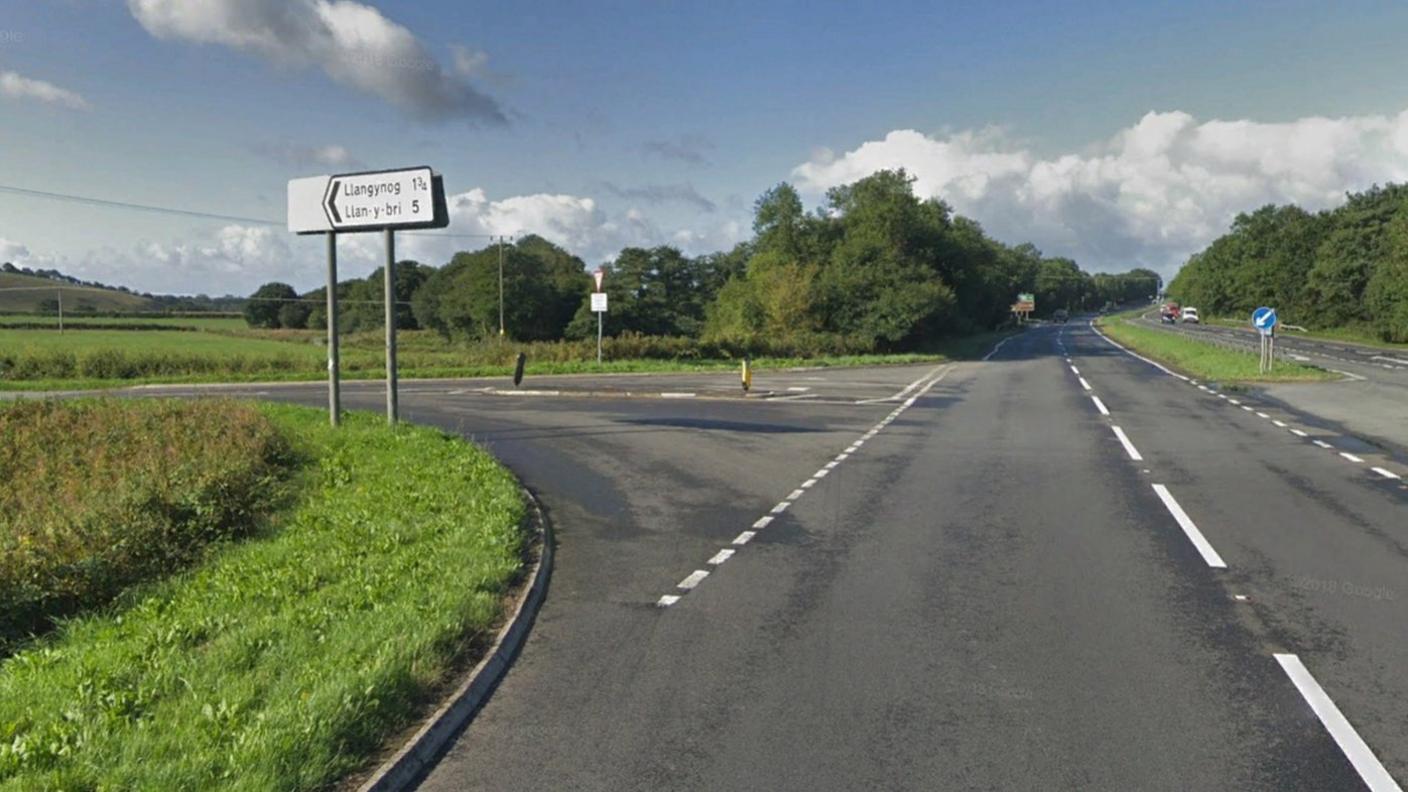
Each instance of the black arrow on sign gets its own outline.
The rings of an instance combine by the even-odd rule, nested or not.
[[[324,201],[325,210],[328,215],[331,224],[337,225],[342,223],[342,219],[335,206],[335,201],[340,185],[340,179],[331,179],[327,195]]]

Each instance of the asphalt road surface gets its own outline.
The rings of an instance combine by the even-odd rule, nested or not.
[[[759,389],[807,398],[737,398],[732,374],[653,378],[575,380],[508,396],[487,382],[410,383],[402,393],[403,416],[484,442],[538,494],[555,526],[559,547],[548,597],[523,651],[493,696],[420,786],[425,790],[936,790],[1305,790],[1392,789],[1408,772],[1408,472],[1398,459],[1297,414],[1165,373],[1073,322],[1013,336],[987,360],[928,366],[774,373]],[[320,405],[318,387],[295,384],[224,389]],[[345,396],[351,408],[379,409],[378,383],[350,383]]]

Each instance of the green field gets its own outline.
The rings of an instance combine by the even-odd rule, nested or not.
[[[321,332],[308,330],[258,330],[231,323],[239,321],[213,317],[198,331],[86,329],[60,333],[55,329],[6,328],[0,322],[0,389],[36,390],[115,387],[152,383],[316,380],[326,376],[326,353]],[[500,376],[511,374],[517,352],[526,353],[528,376],[573,373],[730,370],[739,366],[739,358],[709,345],[688,339],[629,336],[605,339],[605,363],[595,363],[595,340],[526,343],[451,341],[429,331],[398,332],[398,359],[401,376],[409,378]],[[947,339],[923,353],[857,355],[840,352],[762,355],[753,361],[757,368],[911,363],[978,356],[1003,334],[988,333]],[[341,370],[348,379],[384,377],[384,338],[378,331],[343,336]]]
[[[1203,381],[1235,384],[1241,383],[1296,382],[1334,380],[1339,376],[1325,370],[1293,363],[1278,361],[1273,372],[1264,375],[1258,371],[1258,359],[1255,353],[1227,349],[1173,332],[1132,323],[1128,314],[1102,319],[1098,324],[1100,330],[1118,342],[1183,373]]]
[[[238,332],[248,328],[243,318],[228,316],[117,316],[73,314],[66,312],[63,321],[64,328],[76,328],[80,330],[114,327],[125,329],[137,326],[148,326],[160,328]],[[54,314],[0,314],[0,328],[17,326],[32,327],[36,325],[58,328],[60,319]]]
[[[324,412],[300,407],[211,402],[271,426],[287,442],[292,466],[281,478],[283,493],[254,524],[232,535],[205,537],[182,531],[150,540],[182,545],[207,541],[191,567],[130,586],[110,604],[80,614],[0,660],[0,790],[324,790],[367,763],[387,740],[413,722],[445,678],[501,617],[503,598],[522,568],[524,504],[515,479],[482,450],[433,430],[405,425],[392,430],[372,414],[349,414],[341,431],[328,427]],[[216,420],[191,403],[98,401],[1,408],[34,412],[20,417],[32,428],[25,442],[37,448],[92,447],[64,437],[71,427],[100,427],[123,443],[167,448],[171,464],[107,465],[111,478],[101,488],[83,485],[94,473],[75,463],[56,473],[76,499],[103,513],[109,498],[161,486],[163,474],[179,485],[185,465],[220,465],[197,427]],[[27,513],[45,513],[77,557],[108,558],[113,543],[124,541],[119,523],[98,534],[69,530],[47,497],[29,500]],[[176,427],[189,409],[190,440],[142,427],[144,415]],[[33,475],[32,467],[0,469],[0,487],[9,488]],[[155,508],[150,513],[180,518],[181,509]]]
[[[111,289],[92,289],[49,279],[20,273],[0,272],[0,313],[21,311],[28,312],[40,310],[44,301],[56,299],[57,293],[62,288],[65,307],[77,309],[81,306],[90,311],[139,311],[149,309],[153,301],[141,296]]]

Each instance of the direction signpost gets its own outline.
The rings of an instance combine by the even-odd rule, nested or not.
[[[1278,318],[1274,308],[1260,307],[1253,312],[1251,320],[1253,326],[1259,333],[1261,343],[1259,369],[1260,373],[1267,373],[1271,371],[1274,365],[1274,330],[1278,322]]]
[[[449,224],[442,180],[428,165],[411,168],[318,176],[288,181],[288,228],[295,234],[327,234],[328,276],[327,298],[329,397],[330,420],[334,426],[340,422],[340,402],[336,254],[337,233],[384,232],[386,255],[384,273],[387,385],[386,401],[388,422],[395,423],[398,417],[395,321],[395,266],[394,231],[405,229],[443,228]]]
[[[1025,321],[1035,309],[1035,303],[1034,294],[1030,293],[1019,293],[1016,302],[1012,305],[1011,310],[1017,316],[1019,321]]]
[[[599,268],[593,272],[593,276],[596,290],[591,295],[590,307],[592,312],[596,313],[598,317],[598,350],[597,361],[599,365],[602,361],[602,351],[603,315],[608,311],[608,301],[607,294],[602,291],[605,271]]]

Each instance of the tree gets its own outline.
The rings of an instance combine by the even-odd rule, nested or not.
[[[297,300],[298,294],[292,286],[279,282],[269,282],[259,287],[250,297],[243,310],[244,317],[249,327],[275,328],[280,327],[279,311],[285,300]]]

